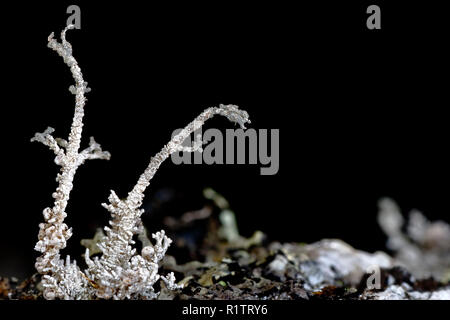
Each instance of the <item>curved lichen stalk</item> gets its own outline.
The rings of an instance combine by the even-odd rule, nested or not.
[[[157,272],[159,262],[164,256],[171,242],[163,231],[151,235],[157,242],[155,246],[147,246],[142,249],[141,255],[136,255],[136,250],[131,247],[134,243],[132,237],[141,231],[141,216],[144,210],[140,209],[144,197],[144,193],[162,162],[169,158],[172,153],[182,151],[186,152],[201,151],[202,142],[196,141],[192,147],[183,147],[183,142],[194,132],[198,129],[209,119],[216,115],[221,115],[245,128],[245,124],[250,122],[247,112],[239,109],[233,105],[221,105],[217,107],[211,107],[202,112],[195,120],[190,123],[154,156],[134,187],[129,193],[127,199],[121,200],[113,190],[109,198],[109,204],[102,204],[112,214],[111,227],[105,227],[106,237],[98,245],[104,254],[100,258],[89,259],[89,248],[85,253],[86,262],[89,267],[86,272],[91,280],[99,284],[97,291],[99,296],[106,298],[115,298],[119,299],[132,297],[145,291],[147,298],[154,298],[153,285],[160,277]],[[169,273],[168,277],[161,277],[169,288],[176,288],[174,275]]]

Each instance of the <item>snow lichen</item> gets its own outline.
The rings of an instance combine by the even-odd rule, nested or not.
[[[89,147],[80,151],[86,93],[90,91],[82,75],[81,70],[72,54],[72,46],[66,39],[66,32],[75,26],[69,25],[61,32],[61,43],[56,40],[53,33],[48,37],[48,47],[57,52],[69,67],[76,84],[69,87],[69,91],[75,95],[75,110],[70,134],[67,140],[53,137],[54,128],[48,128],[42,133],[36,133],[31,140],[43,143],[55,153],[55,163],[61,167],[56,179],[59,185],[52,195],[55,200],[53,207],[44,209],[43,214],[45,222],[40,224],[38,239],[35,249],[41,253],[36,262],[35,267],[42,276],[43,297],[47,299],[156,299],[159,293],[154,290],[153,285],[159,280],[163,281],[168,290],[177,290],[183,286],[177,283],[173,273],[163,276],[158,274],[159,265],[172,241],[165,234],[164,230],[152,234],[155,244],[148,241],[139,255],[133,247],[133,236],[145,232],[141,219],[142,209],[140,209],[144,197],[144,193],[162,162],[175,152],[186,152],[201,151],[202,141],[195,142],[192,147],[183,146],[183,142],[209,119],[216,115],[223,116],[245,128],[245,124],[250,122],[248,113],[233,105],[224,105],[208,108],[176,135],[151,159],[148,166],[126,198],[122,201],[113,190],[109,197],[109,203],[102,205],[111,213],[110,227],[104,227],[105,234],[86,242],[87,246],[85,260],[88,268],[82,271],[75,261],[71,261],[70,256],[62,259],[59,251],[66,247],[67,240],[72,236],[72,230],[63,222],[67,216],[66,209],[73,186],[73,180],[78,167],[88,159],[110,159],[110,152],[103,151],[100,145],[91,137]],[[90,247],[101,251],[101,256],[90,259]]]

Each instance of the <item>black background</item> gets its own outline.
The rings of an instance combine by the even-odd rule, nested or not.
[[[161,167],[147,192],[146,216],[177,215],[203,206],[202,189],[210,186],[227,197],[236,214],[241,232],[247,236],[257,229],[263,230],[272,240],[308,242],[337,236],[358,248],[372,251],[384,249],[385,238],[376,223],[377,201],[382,195],[396,199],[405,212],[416,207],[431,219],[448,220],[448,128],[447,123],[449,54],[445,10],[437,5],[399,2],[395,5],[377,1],[382,11],[382,30],[366,30],[366,9],[370,3],[318,2],[296,6],[279,3],[262,4],[258,2],[243,4],[224,2],[188,4],[144,5],[139,2],[97,2],[94,7],[90,2],[2,5],[1,33],[2,37],[2,134],[1,158],[3,171],[0,222],[0,275],[23,277],[32,273],[36,254],[33,250],[43,209],[51,204],[57,170],[52,153],[43,145],[28,142],[35,133],[51,126],[56,129],[55,135],[67,137],[75,104],[68,88],[73,82],[68,68],[56,54],[46,47],[48,35],[54,30],[57,35],[67,22],[67,5],[77,3],[81,8],[81,29],[67,34],[84,76],[92,90],[88,95],[83,141],[85,147],[91,134],[113,155],[110,161],[90,161],[78,170],[69,206],[67,222],[75,230],[66,252],[79,259],[79,240],[92,236],[96,228],[106,224],[109,215],[99,204],[105,201],[111,188],[123,197],[131,189],[150,158],[168,141],[173,130],[184,126],[206,108],[221,103],[236,104],[249,112],[253,128],[280,129],[280,170],[276,176],[261,176],[256,165],[175,165],[168,161]],[[169,189],[173,202],[155,208],[151,204]],[[218,118],[209,122],[205,128],[233,128],[226,120]],[[147,227],[154,232],[156,225]]]

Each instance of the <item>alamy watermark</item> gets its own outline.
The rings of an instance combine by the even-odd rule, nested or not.
[[[381,271],[379,266],[377,265],[372,265],[368,267],[367,266],[366,273],[371,275],[367,278],[366,283],[367,289],[372,290],[377,289],[377,290],[381,289]]]
[[[201,129],[194,132],[195,139],[186,139],[182,145],[188,147],[201,144],[205,146],[198,151],[194,152],[177,152],[171,155],[172,162],[175,164],[242,164],[260,165],[260,175],[275,175],[279,169],[279,129],[260,129],[256,130],[252,128],[244,130],[242,129],[227,129],[224,136],[222,131],[217,129],[207,129],[203,134]],[[172,137],[178,134],[182,129],[178,129],[173,132]]]
[[[275,175],[279,169],[279,129],[260,129],[257,131],[254,129],[227,129],[224,137],[219,129],[208,129],[202,135],[202,130],[200,129],[194,132],[195,140],[186,139],[182,145],[187,147],[194,146],[195,152],[176,152],[171,155],[172,162],[176,164],[242,164],[261,165],[260,172],[261,175]],[[81,10],[79,6],[75,5],[71,5],[66,8],[66,13],[71,15],[67,19],[67,25],[73,25],[77,29],[81,29]],[[182,130],[180,129],[173,131],[172,138]],[[270,153],[269,150],[269,142],[270,144]],[[206,145],[203,149],[202,145]]]
[[[367,7],[366,13],[371,15],[367,18],[366,25],[369,30],[377,30],[381,29],[381,10],[379,6],[375,5],[371,5]]]
[[[74,28],[77,29],[81,29],[81,10],[79,6],[77,5],[71,5],[67,7],[66,12],[67,14],[71,14],[70,15],[67,19],[67,25],[74,25]]]

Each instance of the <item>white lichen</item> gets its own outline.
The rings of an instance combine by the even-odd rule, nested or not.
[[[64,262],[59,253],[65,246],[73,231],[63,222],[67,215],[66,210],[73,184],[74,176],[79,166],[89,159],[110,159],[110,154],[102,150],[92,137],[88,147],[80,152],[80,146],[84,112],[85,98],[84,94],[90,90],[72,53],[72,48],[65,38],[66,31],[74,28],[71,24],[61,32],[61,43],[54,39],[53,32],[48,39],[48,46],[59,54],[70,68],[75,82],[75,86],[70,86],[69,91],[75,95],[75,110],[70,134],[67,140],[53,137],[54,128],[48,128],[42,133],[37,133],[32,140],[43,143],[55,153],[55,163],[62,167],[56,179],[59,185],[53,195],[55,202],[53,207],[44,209],[43,213],[45,222],[40,224],[39,238],[35,249],[43,254],[38,258],[35,265],[42,278],[43,294],[46,299],[92,299],[96,298],[113,299],[155,299],[158,295],[153,286],[160,278],[168,290],[175,290],[180,288],[173,273],[163,276],[158,275],[158,264],[163,258],[171,242],[163,230],[152,235],[155,245],[148,240],[139,255],[133,247],[133,235],[142,234],[144,230],[141,219],[141,207],[145,191],[162,162],[175,152],[186,152],[201,151],[202,141],[195,141],[192,147],[183,146],[183,142],[207,120],[216,115],[221,115],[245,128],[245,124],[250,122],[246,112],[233,105],[221,105],[217,107],[208,108],[190,123],[152,158],[148,166],[126,198],[122,200],[112,190],[109,199],[109,204],[102,204],[111,214],[110,226],[104,228],[106,234],[84,243],[89,247],[100,251],[102,256],[91,259],[89,249],[86,249],[85,260],[88,267],[85,271],[80,270],[75,261],[71,262],[69,255]]]
[[[133,189],[129,192],[127,199],[121,200],[113,190],[109,197],[109,204],[102,204],[111,214],[110,227],[105,227],[106,236],[98,245],[103,254],[100,258],[89,259],[89,249],[86,250],[85,256],[88,267],[87,274],[90,279],[98,284],[97,293],[98,297],[119,299],[128,298],[154,298],[153,285],[160,277],[157,273],[158,263],[163,258],[171,241],[162,231],[152,235],[156,242],[156,246],[145,246],[142,250],[141,255],[137,255],[132,246],[134,242],[132,236],[142,232],[141,216],[144,210],[140,209],[144,197],[144,193],[154,175],[163,161],[167,159],[173,152],[192,152],[198,150],[199,143],[190,148],[183,146],[183,142],[195,131],[199,129],[208,120],[217,114],[222,115],[244,127],[244,124],[249,122],[248,115],[245,111],[239,110],[237,106],[231,105],[220,105],[220,107],[208,108],[189,124],[177,135],[156,155],[152,157],[148,166]],[[170,274],[166,277],[161,277],[168,288],[176,289],[174,276]]]
[[[55,40],[53,32],[48,38],[48,46],[59,54],[70,68],[75,84],[70,91],[75,94],[75,110],[70,133],[67,140],[53,137],[54,129],[49,127],[42,133],[38,133],[30,140],[40,142],[49,147],[55,154],[55,163],[61,167],[60,172],[57,176],[56,180],[59,184],[52,196],[55,200],[53,207],[44,209],[43,214],[45,222],[39,225],[40,229],[35,249],[43,254],[37,258],[35,267],[43,276],[44,297],[48,299],[60,298],[64,299],[84,297],[81,292],[87,285],[87,280],[81,273],[75,262],[71,263],[68,256],[65,263],[60,256],[60,250],[65,248],[67,240],[72,236],[72,230],[63,222],[67,215],[66,209],[72,188],[74,176],[79,166],[89,159],[110,159],[110,154],[102,150],[92,137],[89,147],[79,153],[83,125],[84,107],[86,99],[84,95],[87,90],[87,84],[84,80],[77,62],[72,55],[72,48],[65,38],[66,31],[73,28],[72,24],[63,30],[61,34],[61,43]]]
[[[434,291],[418,291],[414,290],[411,286],[406,283],[402,283],[401,285],[392,285],[381,291],[365,291],[360,297],[360,299],[365,300],[450,300],[450,288],[444,288],[438,289]]]
[[[409,219],[404,232],[403,229],[405,222],[399,207],[392,199],[384,198],[379,201],[378,223],[388,238],[387,247],[395,253],[396,264],[406,267],[416,278],[421,279],[432,276],[436,279],[446,283],[449,279],[450,265],[450,225],[442,221],[429,221],[422,213],[417,210],[412,210],[409,215]]]

